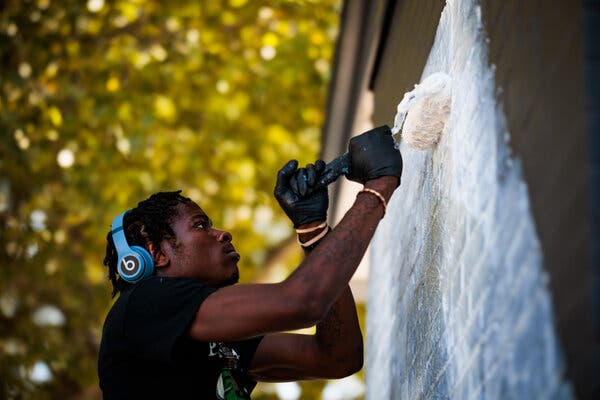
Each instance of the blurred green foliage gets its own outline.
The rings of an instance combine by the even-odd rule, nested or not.
[[[317,158],[332,56],[341,5],[339,0],[302,1],[224,0],[198,1],[11,0],[0,2],[0,128],[0,398],[97,398],[96,362],[101,326],[111,301],[110,288],[102,262],[107,231],[114,216],[156,191],[180,189],[204,208],[217,225],[231,231],[241,256],[242,281],[254,280],[261,275],[273,252],[292,235],[291,225],[271,195],[277,170],[291,157],[305,164]],[[296,251],[286,265],[291,268],[300,256]]]

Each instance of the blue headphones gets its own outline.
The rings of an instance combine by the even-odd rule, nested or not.
[[[135,283],[153,274],[154,270],[154,262],[150,254],[145,248],[138,246],[129,246],[126,239],[123,226],[123,218],[130,211],[128,210],[115,217],[111,226],[111,233],[118,257],[118,273],[122,279],[130,283]]]

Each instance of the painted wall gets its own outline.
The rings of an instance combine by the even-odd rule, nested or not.
[[[554,314],[542,252],[519,159],[511,155],[510,137],[503,111],[495,99],[494,69],[489,67],[487,44],[480,9],[473,0],[449,0],[442,14],[434,43],[422,76],[439,71],[447,72],[453,78],[452,113],[441,141],[434,151],[420,152],[401,146],[405,166],[401,186],[395,194],[372,243],[367,316],[367,347],[366,374],[368,399],[468,398],[515,399],[567,399],[573,397],[570,384],[563,379],[564,365],[555,329]]]

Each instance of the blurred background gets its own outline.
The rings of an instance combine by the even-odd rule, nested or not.
[[[326,98],[341,8],[341,0],[299,1],[222,0],[196,1],[13,0],[0,2],[0,127],[0,399],[99,399],[96,364],[102,324],[113,299],[104,266],[105,237],[113,217],[156,191],[180,189],[204,208],[218,226],[232,231],[234,244],[241,254],[241,282],[282,280],[301,259],[292,226],[271,195],[277,170],[291,157],[305,165],[318,157]],[[340,389],[324,381],[301,384],[261,385],[254,392],[257,399],[340,398]],[[363,392],[360,374],[341,384],[354,391],[343,398]]]

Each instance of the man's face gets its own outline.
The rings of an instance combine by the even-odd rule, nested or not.
[[[177,207],[178,214],[171,223],[176,239],[174,243],[164,240],[161,244],[161,248],[171,261],[164,271],[165,275],[187,277],[193,278],[212,286],[219,287],[236,283],[239,278],[237,263],[240,257],[231,243],[232,237],[230,233],[213,228],[210,219],[197,204],[191,202],[186,204],[180,203]]]

